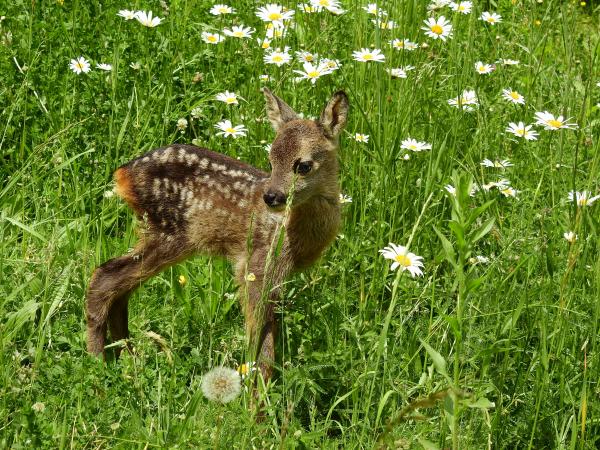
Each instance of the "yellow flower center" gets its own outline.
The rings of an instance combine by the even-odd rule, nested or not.
[[[237,102],[236,98],[232,97],[228,97],[227,99],[226,97],[226,103],[228,104],[232,104]]]
[[[208,36],[207,39],[210,42],[216,42],[217,40],[216,36],[210,35],[212,36]]]
[[[414,144],[410,144],[409,147],[409,149],[414,150],[418,149],[416,148],[418,147]]]
[[[314,59],[313,55],[307,54],[309,55],[305,55],[304,60],[308,62],[312,62]]]
[[[224,130],[228,133],[235,134],[236,130],[235,129],[231,127],[228,127]]]
[[[238,371],[240,374],[245,376],[246,375],[249,373],[249,369],[247,364],[243,363],[245,364],[240,365],[240,366],[238,369]]]
[[[273,12],[268,15],[269,20],[274,21],[281,20],[283,17],[281,13],[275,12]]]
[[[490,23],[495,23],[496,21],[496,19],[492,17],[488,17],[487,20]]]
[[[77,68],[82,69],[84,68],[84,66],[81,62],[77,62],[76,64]]]
[[[463,11],[465,10],[465,6],[461,5],[458,6],[458,11]]]
[[[365,54],[363,56],[364,61],[365,60],[371,60],[373,59],[373,55],[369,53]]]
[[[270,47],[270,43],[267,41],[263,41],[261,45],[262,48],[265,49],[269,48]]]
[[[526,132],[527,131],[523,128],[518,128],[514,131],[516,131],[516,135],[517,134],[520,136],[524,136]]]
[[[235,31],[233,34],[234,37],[243,37],[244,33],[240,31]]]
[[[443,27],[437,24],[433,24],[435,25],[431,26],[431,31],[436,34],[439,35],[441,35],[443,32]]]
[[[509,93],[510,97],[511,97],[516,100],[520,99],[520,94],[516,93],[518,92],[513,91]]]
[[[330,3],[329,0],[319,0],[319,5],[325,7],[329,6]]]
[[[280,55],[274,55],[272,59],[275,62],[281,62],[283,61],[283,57]]]
[[[496,168],[500,168],[504,166],[499,162],[497,161],[494,162],[494,167]]]
[[[404,267],[407,267],[411,265],[411,261],[409,257],[405,255],[396,255],[394,258],[394,260]]]
[[[220,7],[219,9],[218,7],[218,12],[222,14],[226,14],[228,11],[228,9],[224,7]]]
[[[580,198],[577,203],[578,203],[579,206],[586,206],[588,202],[588,199],[586,198]]]
[[[548,125],[549,125],[556,128],[560,128],[564,125],[563,124],[561,121],[554,119],[552,119],[547,121]]]
[[[312,78],[318,78],[320,75],[321,74],[317,71],[309,71],[311,72],[307,72],[307,77]]]

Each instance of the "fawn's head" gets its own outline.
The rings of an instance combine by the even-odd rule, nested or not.
[[[263,90],[266,100],[268,117],[277,134],[271,148],[269,157],[272,168],[271,176],[263,197],[266,204],[275,209],[284,207],[290,195],[294,206],[305,202],[314,196],[337,197],[338,193],[337,173],[338,169],[337,152],[339,136],[347,121],[348,107],[348,98],[343,91],[336,92],[326,106],[318,120],[301,119],[284,101],[265,88]]]

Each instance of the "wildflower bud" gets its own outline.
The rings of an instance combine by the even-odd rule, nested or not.
[[[182,286],[184,286],[185,285],[187,281],[184,275],[180,275],[178,279],[179,284]]]
[[[204,76],[202,73],[198,72],[196,72],[192,80],[193,83],[199,83],[204,81]]]

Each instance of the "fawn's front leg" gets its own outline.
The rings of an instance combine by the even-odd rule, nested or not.
[[[249,345],[249,354],[257,362],[265,383],[269,381],[272,375],[275,356],[275,343],[277,328],[277,323],[275,315],[275,307],[280,295],[279,280],[275,280],[271,277],[265,277],[264,270],[264,260],[256,264],[250,264],[247,273],[238,275],[245,318],[246,329]]]

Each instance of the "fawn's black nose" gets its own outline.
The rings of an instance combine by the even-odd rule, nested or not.
[[[269,190],[262,196],[266,204],[271,207],[276,207],[280,206],[285,205],[286,201],[286,196],[282,192]]]

